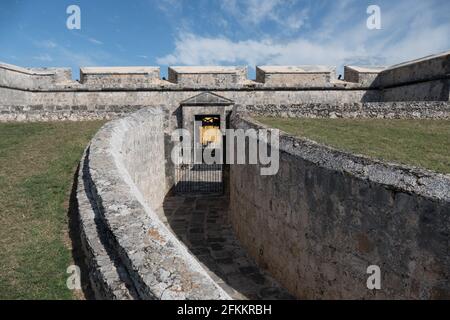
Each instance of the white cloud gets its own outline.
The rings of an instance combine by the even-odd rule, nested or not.
[[[248,0],[247,5],[246,16],[249,21],[255,24],[258,24],[268,18],[276,18],[275,13],[275,8],[280,4],[280,0]]]
[[[35,41],[34,43],[36,47],[46,49],[47,52],[32,57],[33,59],[49,63],[49,62],[58,63],[69,61],[76,64],[80,66],[93,66],[99,64],[98,58],[101,52],[92,53],[82,52],[69,48],[51,40],[45,40],[41,41]]]
[[[174,53],[157,59],[158,64],[208,65],[223,64],[240,64],[244,63],[250,65],[263,64],[322,64],[328,61],[329,64],[337,63],[351,55],[360,55],[366,53],[361,51],[357,52],[343,47],[335,43],[325,46],[303,39],[298,39],[282,43],[276,42],[269,38],[259,41],[252,40],[238,41],[234,42],[226,38],[211,38],[203,37],[192,34],[181,34],[176,42],[176,47]],[[330,57],[330,52],[334,53]]]
[[[237,20],[249,25],[256,26],[268,21],[277,23],[280,27],[289,29],[290,30],[297,30],[303,26],[308,17],[307,10],[303,9],[301,10],[295,9],[294,5],[299,1],[295,0],[248,0],[244,1],[232,0],[223,0],[221,6],[224,11],[232,15]]]
[[[81,67],[84,66],[96,66],[101,64],[97,61],[97,58],[93,55],[95,54],[88,54],[83,52],[79,52],[69,49],[61,47],[60,48],[60,54],[62,58],[76,64]]]
[[[54,60],[53,59],[49,54],[41,54],[37,56],[33,56],[33,59],[46,62],[50,62]]]
[[[158,64],[208,65],[226,63],[237,63],[240,61],[253,62],[255,63],[261,59],[269,59],[274,49],[270,49],[270,40],[261,42],[250,40],[234,42],[226,38],[212,38],[202,37],[192,34],[183,33],[179,35],[174,53],[157,59]]]
[[[45,40],[41,41],[34,41],[34,43],[37,47],[49,49],[52,49],[57,47],[57,45],[54,41],[50,40]]]
[[[88,38],[88,42],[89,41],[94,44],[98,45],[102,45],[103,43],[103,42],[94,38]]]
[[[169,15],[174,11],[181,10],[182,8],[182,1],[180,0],[156,0],[157,2],[157,7],[162,11]],[[153,0],[152,5],[154,5],[154,1]]]
[[[361,15],[352,11],[352,0],[348,0],[335,5],[329,14],[324,16],[322,22],[317,29],[298,37],[281,40],[278,34],[267,35],[257,39],[236,40],[222,36],[205,36],[182,30],[175,40],[175,47],[172,53],[158,58],[157,63],[165,65],[173,65],[177,64],[188,65],[245,64],[251,65],[266,64],[282,65],[319,64],[340,66],[344,64],[377,65],[389,65],[450,49],[450,21],[436,22],[435,18],[440,9],[435,3],[421,2],[414,6],[408,1],[401,1],[388,10],[382,11],[382,22],[383,30],[368,30],[365,23],[367,18],[365,10]],[[265,0],[259,9],[252,6],[256,1],[250,1],[248,12],[253,12],[252,21],[256,23],[271,16],[271,10],[276,7],[278,0]],[[235,14],[240,12],[236,0],[225,0],[229,10]],[[291,21],[293,27],[301,28],[301,23],[297,25]],[[289,24],[289,18],[284,22]]]

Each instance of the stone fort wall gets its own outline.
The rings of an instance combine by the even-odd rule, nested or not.
[[[230,165],[230,218],[239,240],[261,267],[265,268],[283,285],[299,298],[316,299],[437,299],[450,297],[449,215],[450,209],[450,177],[420,169],[384,163],[367,158],[346,153],[306,140],[282,134],[280,138],[280,171],[274,176],[261,176],[259,165]],[[242,129],[265,128],[246,114],[234,111],[231,126]],[[367,276],[366,270],[372,264],[381,268],[381,290],[368,290],[366,286]]]
[[[100,67],[80,68],[80,81],[72,81],[70,70],[63,68],[27,69],[0,63],[0,121],[73,120],[98,118],[107,119],[123,115],[127,111],[131,112],[143,106],[163,106],[173,112],[178,108],[181,102],[203,91],[210,91],[242,105],[286,105],[311,103],[338,106],[342,104],[377,102],[416,101],[449,101],[450,52],[447,52],[387,68],[366,68],[351,66],[345,67],[344,80],[336,80],[334,68],[323,66],[299,66],[295,67],[269,66],[256,67],[256,80],[248,80],[246,67],[169,67],[169,80],[161,79],[159,67]]]
[[[166,174],[166,153],[164,149],[164,132],[166,128],[165,111],[160,108],[155,107],[143,109],[127,117],[110,122],[101,129],[92,140],[84,155],[78,177],[77,197],[82,235],[83,248],[86,255],[91,283],[98,299],[229,299],[228,294],[220,288],[175,236],[160,220],[156,212],[171,186],[170,178]]]

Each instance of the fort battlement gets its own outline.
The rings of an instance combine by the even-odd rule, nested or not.
[[[160,67],[147,66],[137,67],[80,67],[80,81],[72,80],[70,68],[24,68],[7,64],[0,64],[0,87],[32,91],[61,90],[100,90],[120,89],[124,90],[169,89],[207,89],[215,90],[230,89],[234,90],[263,89],[278,89],[283,88],[292,90],[321,89],[361,89],[383,89],[400,86],[435,81],[448,80],[450,72],[450,51],[388,67],[344,66],[344,80],[337,80],[335,67],[315,65],[293,66],[256,66],[256,80],[249,79],[247,67],[223,66],[182,66],[168,67],[168,80],[161,78]]]
[[[58,85],[66,85],[72,82],[71,75],[71,68],[25,68],[13,65],[2,63],[0,63],[0,87],[13,88],[28,90],[38,90],[51,88]]]
[[[80,69],[80,83],[85,86],[100,87],[115,87],[124,88],[131,87],[137,83],[157,83],[160,79],[160,67],[84,67]]]
[[[307,86],[318,87],[328,87],[335,79],[335,68],[326,66],[261,66],[256,68],[256,81],[269,86],[278,87],[303,87]]]
[[[179,86],[190,88],[194,88],[201,87],[205,88],[209,87],[222,88],[237,88],[243,86],[247,83],[247,67],[234,67],[212,66],[197,66],[195,67],[169,67],[168,72],[170,82]]]
[[[11,121],[37,119],[78,119],[79,110],[94,118],[98,113],[100,118],[115,116],[108,110],[120,108],[120,115],[127,109],[131,111],[144,106],[165,106],[174,112],[181,102],[201,92],[210,92],[242,105],[286,105],[319,104],[330,105],[416,101],[435,101],[448,102],[450,95],[450,51],[388,67],[344,66],[344,79],[337,79],[335,68],[330,66],[256,66],[256,79],[249,79],[247,67],[223,66],[177,66],[168,68],[168,79],[161,77],[161,67],[81,67],[80,72],[80,80],[73,80],[71,70],[67,68],[24,68],[0,63],[0,121]],[[67,108],[71,109],[68,117],[66,112]]]

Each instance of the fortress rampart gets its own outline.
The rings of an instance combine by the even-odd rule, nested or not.
[[[373,68],[349,66],[345,67],[344,80],[336,80],[334,68],[325,66],[260,66],[256,68],[256,80],[248,80],[246,67],[169,67],[168,80],[160,79],[160,67],[92,67],[80,69],[80,81],[72,81],[70,70],[65,68],[27,69],[4,64],[0,64],[0,121],[55,120],[75,120],[85,118],[111,118],[122,115],[127,110],[132,111],[147,105],[163,105],[173,110],[183,101],[199,92],[208,91],[222,96],[242,105],[299,105],[307,103],[336,105],[373,102],[432,101],[449,101],[449,79],[450,52],[439,54],[387,68]]]
[[[167,156],[164,148],[165,112],[159,108],[147,108],[124,118],[113,121],[104,126],[97,134],[86,151],[81,163],[77,192],[83,247],[86,254],[91,283],[98,299],[229,299],[228,295],[221,289],[167,227],[161,222],[156,212],[161,205],[171,185],[165,166]]]
[[[261,115],[283,117],[410,118],[450,119],[450,51],[387,68],[347,66],[344,80],[335,80],[335,68],[326,66],[257,66],[255,80],[248,79],[246,67],[170,67],[167,80],[161,79],[159,67],[98,67],[80,68],[80,81],[72,81],[69,69],[27,69],[0,64],[0,121],[29,121],[113,119],[98,132],[86,150],[80,165],[77,184],[77,197],[83,245],[92,285],[98,298],[115,299],[229,299],[235,291],[196,257],[206,254],[203,246],[189,252],[182,237],[174,231],[192,213],[205,220],[204,203],[175,208],[180,217],[171,230],[164,212],[172,210],[175,204],[168,202],[176,182],[176,168],[169,158],[173,145],[169,135],[178,127],[194,133],[194,120],[199,116],[217,117],[220,128],[257,128],[261,126],[248,115]],[[298,298],[394,298],[421,299],[448,298],[450,293],[449,274],[449,177],[425,170],[386,163],[342,152],[302,139],[282,135],[280,141],[280,170],[275,176],[260,176],[258,165],[224,165],[223,173],[226,193],[230,198],[229,227],[261,268]],[[376,264],[383,269],[383,290],[373,293],[366,288],[366,266]],[[225,259],[228,268],[236,261],[224,254],[224,245],[214,243],[217,259]],[[243,272],[253,272],[256,267],[245,267]],[[197,234],[197,245],[206,241]],[[218,228],[214,217],[209,225]],[[200,233],[198,225],[191,233]]]
[[[450,203],[450,180],[448,176],[410,167],[386,163],[340,151],[308,140],[282,134],[279,142],[280,166],[278,174],[271,176],[259,175],[261,165],[230,165],[230,218],[239,239],[259,265],[266,269],[297,297],[305,299],[429,299],[448,298],[450,293],[449,273],[450,267],[448,239]],[[238,129],[267,128],[251,118],[252,111],[241,107],[233,112],[232,127]],[[383,290],[371,291],[366,289],[366,267],[375,264],[383,270]],[[263,110],[259,109],[258,115],[263,115]]]

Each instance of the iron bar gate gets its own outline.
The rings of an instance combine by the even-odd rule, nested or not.
[[[223,164],[208,164],[202,163],[200,164],[184,164],[180,165],[175,168],[175,176],[176,180],[175,189],[174,189],[176,193],[196,193],[200,194],[217,193],[223,193]]]

